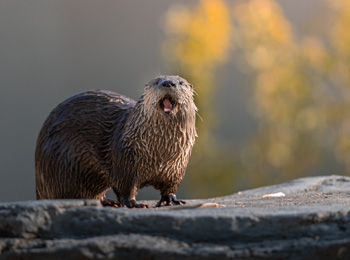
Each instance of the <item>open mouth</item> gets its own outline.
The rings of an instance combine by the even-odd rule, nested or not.
[[[167,95],[162,99],[160,101],[160,108],[166,113],[171,113],[173,110],[176,104],[174,100],[170,97],[172,96]]]

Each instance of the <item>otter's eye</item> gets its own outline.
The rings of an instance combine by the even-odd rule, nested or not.
[[[153,83],[156,85],[158,85],[159,81],[160,80],[157,80]]]
[[[182,85],[183,85],[183,81],[180,81],[179,84]]]

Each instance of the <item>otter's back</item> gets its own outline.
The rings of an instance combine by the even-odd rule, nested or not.
[[[83,198],[99,199],[96,194],[102,195],[110,186],[111,181],[109,175],[111,167],[111,139],[114,133],[121,130],[130,112],[135,105],[135,101],[119,94],[108,91],[87,91],[75,95],[62,102],[51,112],[41,128],[37,142],[35,154],[36,185],[37,195],[37,199]]]

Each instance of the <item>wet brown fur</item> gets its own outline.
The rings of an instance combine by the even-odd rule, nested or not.
[[[145,92],[137,103],[131,99],[113,92],[105,91],[88,91],[75,95],[58,105],[50,114],[43,125],[38,137],[35,155],[36,183],[36,189],[37,199],[102,199],[108,189],[112,188],[120,202],[124,199],[135,199],[137,190],[150,185],[159,190],[162,196],[176,192],[184,176],[196,135],[195,122],[196,107],[193,101],[193,88],[187,81],[177,76],[159,76],[146,85]],[[165,113],[159,106],[160,99],[169,94],[176,104],[170,113]],[[166,88],[160,86],[166,79],[176,83],[176,87]]]

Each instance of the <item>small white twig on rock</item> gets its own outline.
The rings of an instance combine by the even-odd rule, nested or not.
[[[264,198],[270,198],[281,197],[285,197],[285,194],[282,192],[277,192],[279,193],[268,194],[261,196]]]

